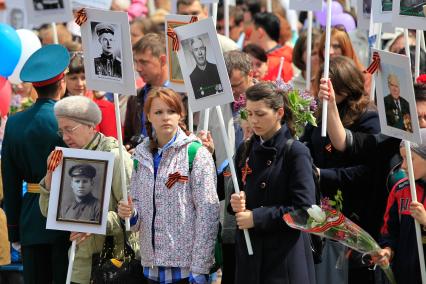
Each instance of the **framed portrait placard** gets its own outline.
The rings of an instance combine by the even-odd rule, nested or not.
[[[426,30],[426,20],[425,15],[423,11],[423,5],[426,4],[422,1],[397,0],[393,0],[392,22],[395,27],[400,27],[412,29],[417,29]]]
[[[290,0],[289,7],[291,9],[299,11],[322,11],[323,7],[323,0]]]
[[[89,89],[123,94],[124,95],[136,95],[136,90],[135,77],[131,44],[129,23],[127,13],[86,8],[87,21],[81,25],[81,32],[84,57],[84,62],[87,85]]]
[[[381,128],[381,132],[386,135],[409,141],[420,144],[421,142],[417,112],[409,58],[406,56],[380,50],[372,49],[372,52],[378,52],[380,57],[380,66],[376,78],[377,104],[379,115]]]
[[[391,23],[392,21],[392,12],[393,4],[392,0],[382,0],[378,1],[372,1],[373,17],[373,21],[376,23]]]
[[[60,147],[55,148],[62,150],[63,154],[62,163],[53,171],[46,228],[50,229],[91,233],[100,234],[105,234],[110,196],[114,159],[114,154],[109,152],[94,151],[78,149],[60,148]]]
[[[178,57],[182,72],[184,81],[188,96],[189,103],[194,112],[199,111],[216,106],[225,104],[233,101],[233,95],[227,71],[217,36],[215,27],[211,17],[197,22],[178,27],[174,29],[179,39],[179,44]]]
[[[186,92],[186,90],[180,65],[178,59],[177,52],[172,50],[172,41],[167,35],[167,30],[169,26],[173,29],[187,24],[190,22],[192,16],[186,15],[166,15],[165,27],[166,41],[167,60],[168,68],[168,87],[172,89],[177,92]]]
[[[29,28],[28,21],[28,17],[26,7],[24,0],[6,0],[6,6],[4,10],[0,10],[0,22],[4,22],[11,26],[16,30],[25,28]]]
[[[357,27],[364,30],[369,30],[370,26],[370,18],[372,3],[373,0],[358,0],[357,3]],[[378,1],[380,0],[375,0]]]
[[[30,24],[39,25],[55,22],[55,23],[59,23],[71,21],[73,18],[71,4],[71,0],[53,0],[49,1],[41,0],[25,0],[26,6],[26,10],[28,14],[28,20]]]

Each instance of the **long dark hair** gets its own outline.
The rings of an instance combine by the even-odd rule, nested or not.
[[[178,125],[188,136],[190,133],[186,128],[184,121],[186,113],[185,114],[185,109],[180,96],[172,90],[168,88],[160,87],[151,89],[148,93],[146,100],[144,104],[144,113],[145,115],[150,112],[153,100],[157,98],[161,99],[165,103],[178,114],[180,115],[181,119]],[[155,149],[158,149],[158,144],[157,140],[153,136],[153,128],[151,123],[146,119],[145,125],[147,133],[150,139],[150,148],[153,153]]]
[[[342,56],[338,56],[330,58],[329,71],[329,77],[333,85],[335,92],[345,97],[344,101],[339,104],[338,106],[342,123],[345,127],[349,127],[357,121],[363,113],[369,109],[374,109],[374,105],[370,100],[369,96],[365,94],[364,81],[364,74],[357,68],[355,63],[348,57]],[[322,65],[319,71],[314,84],[313,89],[318,92],[321,76],[323,74],[324,66]],[[322,106],[317,109],[316,116],[317,120],[321,120]]]
[[[289,106],[288,96],[285,91],[277,87],[274,83],[270,82],[261,82],[254,85],[247,89],[245,93],[247,101],[263,101],[267,106],[275,111],[282,107],[284,110],[284,115],[281,120],[281,124],[286,124],[293,137],[296,133],[294,125],[295,125],[293,113]],[[243,152],[239,164],[241,167],[244,166],[245,161],[249,154],[253,140],[253,136],[249,140],[245,142]]]

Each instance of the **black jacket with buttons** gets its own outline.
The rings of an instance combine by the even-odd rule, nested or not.
[[[236,253],[237,257],[236,272],[236,283],[250,284],[265,283],[271,284],[278,283],[315,283],[313,260],[308,235],[288,227],[282,218],[284,213],[292,208],[306,208],[315,203],[315,187],[313,179],[311,164],[311,157],[308,149],[302,143],[295,141],[292,146],[288,157],[284,158],[285,143],[291,136],[288,126],[284,126],[270,139],[261,144],[258,136],[253,136],[247,163],[252,172],[247,175],[245,186],[242,181],[242,172],[240,161],[245,145],[240,146],[236,155],[237,175],[241,190],[246,191],[246,208],[253,211],[254,228],[249,230],[254,253],[251,257],[248,254],[242,230],[238,230],[236,237]]]

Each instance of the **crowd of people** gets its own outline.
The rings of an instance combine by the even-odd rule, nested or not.
[[[414,221],[421,223],[423,247],[426,243],[426,77],[413,78],[416,106],[422,142],[410,144],[418,202],[412,201],[407,172],[408,164],[404,141],[382,134],[377,102],[370,98],[373,76],[365,70],[371,56],[367,39],[356,25],[355,10],[346,10],[345,0],[334,1],[350,16],[333,23],[330,44],[329,78],[323,78],[326,35],[318,20],[312,32],[311,58],[307,58],[306,12],[290,11],[287,0],[272,1],[272,12],[266,12],[266,1],[240,0],[229,11],[229,37],[224,36],[224,8],[220,3],[217,20],[217,33],[235,101],[221,105],[240,192],[236,194],[217,113],[210,113],[208,129],[203,129],[204,112],[193,113],[194,134],[189,131],[188,95],[168,88],[169,72],[164,29],[165,15],[172,11],[171,1],[155,1],[155,10],[144,0],[113,0],[111,10],[128,11],[137,91],[137,96],[118,95],[119,112],[122,118],[123,150],[119,146],[113,93],[87,89],[80,31],[74,22],[57,24],[59,44],[53,44],[53,30],[48,24],[34,29],[43,46],[27,60],[20,74],[22,83],[11,86],[12,98],[8,113],[1,113],[0,260],[0,283],[66,283],[70,242],[76,241],[77,245],[71,278],[72,283],[91,283],[100,253],[112,236],[115,244],[111,253],[116,260],[123,260],[126,252],[122,248],[128,244],[140,265],[141,283],[220,283],[224,284],[327,283],[388,283],[383,272],[374,265],[391,265],[398,283],[421,283],[420,267]],[[52,186],[52,170],[50,166],[55,146],[109,152],[115,156],[105,235],[45,229]],[[367,256],[334,241],[324,240],[314,259],[310,234],[289,227],[283,219],[284,213],[318,204],[317,189],[328,200],[340,199],[342,213],[370,234],[382,248]],[[74,200],[59,213],[60,218],[99,220],[101,215],[96,196],[91,193],[96,170],[88,165],[75,165],[69,171]],[[410,111],[397,77],[390,74],[387,80],[389,95],[385,97],[387,125],[408,131],[414,130],[402,120]],[[316,123],[302,121],[302,134],[297,116],[300,109],[294,108],[289,97],[290,90],[299,90],[310,97]],[[209,15],[208,7],[199,0],[176,0],[176,13],[206,19]],[[405,55],[404,38],[399,30],[382,37],[384,50]],[[95,59],[96,72],[113,75],[119,59],[108,59],[106,55]],[[195,37],[190,45],[195,61],[205,55],[206,43]],[[22,280],[1,268],[11,262],[23,264]],[[114,28],[103,23],[95,32],[107,41]],[[323,103],[327,99],[327,137],[321,137]],[[426,73],[426,52],[421,48],[420,73]],[[249,255],[243,230],[249,233],[253,254]],[[409,44],[413,66],[415,48],[411,31]],[[128,200],[123,200],[122,178],[128,192]],[[127,218],[131,227],[130,233],[123,231]],[[191,75],[190,81],[202,80]]]

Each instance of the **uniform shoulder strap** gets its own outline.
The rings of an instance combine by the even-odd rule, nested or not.
[[[195,158],[196,154],[198,150],[202,145],[199,141],[192,141],[188,148],[188,158],[189,168],[189,172],[191,172],[193,167],[193,162]]]

